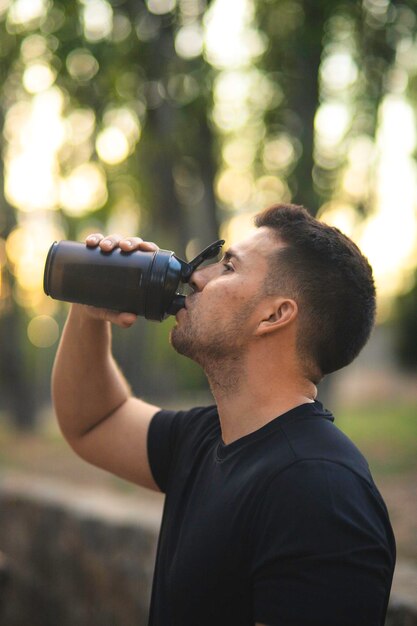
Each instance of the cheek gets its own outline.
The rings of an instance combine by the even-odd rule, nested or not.
[[[240,280],[235,282],[235,284],[226,287],[221,294],[220,299],[222,301],[235,309],[239,309],[247,304],[250,299],[250,291],[244,281]]]
[[[227,286],[220,289],[214,289],[206,294],[206,299],[203,306],[203,311],[200,307],[201,315],[201,323],[206,322],[207,324],[223,326],[239,319],[248,306],[247,296],[243,293],[243,289],[236,290],[231,286]]]
[[[210,300],[223,301],[227,300],[228,301],[235,300],[237,301],[244,300],[246,292],[245,282],[242,277],[235,274],[230,274],[208,283],[203,291]]]
[[[258,284],[253,282],[253,277],[243,276],[236,273],[221,276],[208,282],[198,297],[197,304],[198,314],[202,320],[212,321],[218,319],[231,319],[240,314],[250,306],[258,289]]]

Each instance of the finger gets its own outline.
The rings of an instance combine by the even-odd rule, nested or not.
[[[153,242],[145,241],[143,241],[140,245],[140,249],[145,250],[153,251],[157,251],[159,250],[159,246]]]
[[[126,251],[138,249],[139,247],[143,242],[143,240],[139,237],[129,237],[122,239],[119,243],[120,248]]]
[[[113,319],[109,321],[123,328],[129,328],[136,322],[137,316],[136,314],[125,312],[119,313],[115,313],[113,317],[113,311],[112,314]]]
[[[100,248],[105,251],[109,251],[114,249],[114,248],[118,247],[119,242],[123,239],[121,236],[122,235],[114,234],[113,235],[109,235],[102,239],[99,243]]]
[[[105,237],[100,233],[94,233],[89,235],[88,235],[86,239],[85,240],[86,245],[92,247],[98,246],[99,242]]]
[[[153,242],[144,241],[139,237],[129,237],[120,241],[119,244],[120,248],[126,251],[133,250],[154,251],[158,251],[159,247]]]
[[[110,322],[120,327],[127,328],[133,325],[138,317],[134,313],[126,312],[119,312],[107,309],[95,307],[88,305],[84,305],[89,315],[95,319],[106,321]]]

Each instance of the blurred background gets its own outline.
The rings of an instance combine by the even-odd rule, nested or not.
[[[417,3],[409,0],[0,0],[0,116],[2,157],[0,173],[0,463],[4,471],[60,476],[67,480],[125,490],[129,488],[77,461],[61,440],[50,409],[49,380],[54,354],[68,307],[45,296],[42,287],[44,261],[51,242],[62,239],[83,240],[89,232],[137,234],[188,258],[220,235],[230,243],[250,230],[254,213],[275,202],[303,203],[315,216],[341,229],[361,247],[374,268],[379,300],[378,325],[367,348],[354,365],[324,380],[319,397],[340,416],[337,422],[364,451],[390,510],[401,556],[417,560],[417,178]],[[167,343],[172,320],[161,324],[139,320],[132,330],[114,332],[114,351],[135,392],[152,401],[175,407],[211,400],[204,377],[198,367],[175,354]]]

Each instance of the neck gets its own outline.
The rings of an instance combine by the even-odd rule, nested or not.
[[[272,362],[271,353],[268,349],[260,354],[247,353],[234,357],[229,357],[226,362],[218,362],[214,365],[205,367],[212,393],[216,401],[220,419],[223,442],[228,444],[258,429],[273,419],[295,407],[315,400],[317,393],[317,387],[299,372],[298,363],[287,357],[284,362]]]

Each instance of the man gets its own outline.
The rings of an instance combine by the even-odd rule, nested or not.
[[[53,400],[62,432],[75,451],[84,459],[137,484],[166,493],[155,571],[150,614],[151,626],[383,626],[395,562],[395,544],[386,508],[360,452],[333,423],[333,416],[316,401],[316,386],[323,376],[350,363],[366,343],[375,319],[375,293],[371,268],[354,243],[338,231],[315,220],[301,207],[279,204],[257,215],[254,233],[228,250],[221,261],[199,269],[191,277],[192,294],[186,298],[186,308],[178,311],[171,339],[174,349],[199,363],[206,372],[217,405],[176,412],[163,410],[134,397],[111,355],[110,322],[129,328],[136,316],[73,305],[64,331],[53,371]],[[139,239],[91,235],[86,244],[110,250],[119,245],[122,250],[155,250],[156,245]]]

